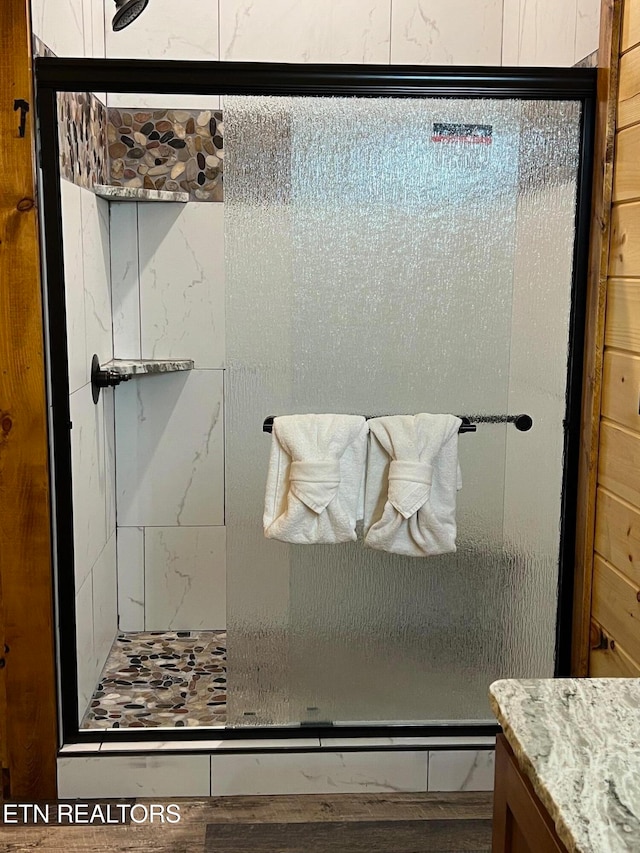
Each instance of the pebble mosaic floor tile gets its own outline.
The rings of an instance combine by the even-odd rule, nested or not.
[[[224,726],[226,721],[226,631],[139,632],[118,634],[102,673],[99,683],[81,725],[82,729],[115,728]]]
[[[172,191],[188,191],[193,201],[223,201],[223,164],[224,157],[223,138],[224,127],[222,112],[207,110],[130,110],[109,108],[107,131],[110,185]]]

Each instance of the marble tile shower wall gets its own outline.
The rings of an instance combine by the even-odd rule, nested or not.
[[[185,205],[124,203],[111,205],[111,260],[113,280],[114,347],[117,358],[192,358],[196,364],[191,372],[145,376],[121,386],[116,391],[116,415],[119,609],[121,630],[196,630],[225,628],[226,566],[224,515],[223,375],[225,347],[224,324],[223,205],[196,201]]]
[[[89,365],[93,352],[99,352],[101,359],[108,360],[112,357],[111,293],[108,204],[88,189],[63,179],[61,183],[64,258],[68,332],[68,355],[73,483],[76,623],[78,648],[83,651],[78,660],[78,694],[80,717],[84,713],[117,631],[115,495],[115,457],[113,389],[102,392],[98,405],[93,403],[89,378]]]
[[[154,0],[144,13],[144,26],[135,24],[118,34],[111,31],[112,2],[105,2],[105,56],[174,59],[217,59],[235,61],[491,65],[548,65],[571,66],[598,48],[599,0],[405,0],[328,0],[320,4],[313,0],[272,0],[268,4],[244,0],[190,0],[191,15],[180,15],[174,0]],[[118,95],[108,101],[110,106],[131,105],[168,106],[154,96],[141,101]],[[201,105],[185,96],[168,105],[190,108]]]

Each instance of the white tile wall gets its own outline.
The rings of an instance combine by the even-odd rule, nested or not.
[[[382,737],[351,738],[345,737],[321,738],[322,747],[329,747],[338,751],[344,748],[358,746],[364,748],[377,746],[388,747],[394,746],[410,748],[414,746],[447,747],[453,749],[457,747],[480,746],[495,748],[495,737],[467,737],[452,735],[445,735],[432,737]]]
[[[70,395],[70,412],[72,424],[71,437],[73,487],[75,568],[76,590],[80,588],[107,541],[106,516],[106,494],[105,437],[103,401],[102,394],[97,406],[92,402],[91,385],[87,385]]]
[[[326,0],[322,4],[312,0],[300,0],[294,4],[286,0],[272,0],[268,3],[256,3],[251,0],[220,0],[220,58],[226,60],[284,62],[361,63],[389,63],[390,16],[391,0]]]
[[[62,212],[64,263],[69,379],[70,393],[77,390],[89,381],[89,363],[86,352],[85,310],[84,303],[84,273],[83,266],[82,231],[81,189],[68,181],[60,180]]]
[[[144,598],[145,594],[144,577],[144,531],[142,527],[118,527],[117,534],[118,611],[119,617],[119,630],[124,631],[144,631]]]
[[[575,44],[575,63],[581,60],[598,49],[601,0],[577,0],[577,14]]]
[[[93,628],[94,638],[93,642],[94,658],[94,689],[116,636],[118,628],[117,619],[116,545],[116,537],[114,532],[105,546],[92,571],[93,579]]]
[[[391,62],[395,64],[499,65],[501,60],[502,30],[502,0],[394,0],[392,7]]]
[[[79,718],[82,718],[95,689],[95,662],[93,640],[93,600],[92,575],[90,571],[85,578],[83,583],[77,590],[75,601],[76,613],[76,641],[79,652],[77,660]]]
[[[528,0],[521,0],[520,13],[519,38],[520,46],[518,60],[519,66],[572,66],[575,61],[575,44],[577,5],[576,0],[538,0],[534,4]]]
[[[112,0],[104,0],[104,20],[99,9],[101,0],[32,0],[33,31],[60,56],[104,56],[118,58],[214,59],[221,59],[250,61],[388,63],[500,64],[500,21],[504,14],[502,65],[570,65],[597,49],[598,0],[434,0],[366,0],[330,0],[322,5],[310,0],[289,4],[284,0],[258,4],[245,0],[220,0],[219,7],[209,0],[191,0],[188,15],[172,0],[153,0],[139,19],[122,31],[114,34],[111,24],[115,7]],[[203,108],[211,105],[210,99],[191,96],[178,96],[109,94],[111,106],[184,107]]]
[[[428,752],[418,752],[382,752],[258,755],[212,755],[211,794],[215,796],[238,794],[252,795],[267,794],[356,793],[426,791]]]
[[[501,64],[504,66],[517,66],[519,61],[520,45],[520,14],[521,0],[503,0],[502,39],[502,47]]]
[[[81,189],[83,257],[84,261],[85,313],[87,349],[89,360],[95,352],[102,362],[109,361],[113,356],[113,338],[111,314],[110,257],[109,236],[109,203],[88,190]]]
[[[114,358],[136,359],[141,357],[140,328],[140,310],[138,240],[138,204],[128,203],[110,204],[110,258],[111,266]]]
[[[224,527],[148,527],[145,531],[145,630],[196,630],[221,629],[226,627],[226,559]]]
[[[218,6],[211,0],[189,0],[188,4],[177,3],[173,0],[152,0],[139,18],[119,33],[112,30],[112,22],[115,6],[111,0],[105,0],[105,13],[106,53],[108,58],[127,58],[212,60],[218,58]]]
[[[262,749],[267,750],[271,749],[276,750],[288,749],[293,750],[315,750],[320,748],[320,741],[316,738],[282,738],[278,739],[239,739],[180,741],[178,745],[175,741],[145,741],[142,750],[147,751],[175,751],[177,747],[185,752],[193,750],[211,752],[222,750],[233,752],[248,750]],[[105,731],[105,740],[98,744],[101,752],[113,752],[117,751],[130,752],[141,752],[141,742],[108,742],[108,731]],[[75,747],[69,746],[70,751]]]
[[[223,205],[212,203],[191,203],[184,205],[140,205],[138,210],[141,315],[142,319],[142,358],[193,358],[197,367],[212,368],[222,367],[224,363],[224,246]]]
[[[138,110],[143,109],[164,109],[215,110],[220,109],[221,101],[221,96],[174,95],[156,94],[122,93],[107,93],[107,102],[110,107],[116,107],[124,109],[129,108]]]
[[[118,524],[124,526],[201,526],[224,524],[223,393],[223,370],[194,370],[189,372],[149,375],[118,386],[116,403],[117,484]]]
[[[115,388],[108,388],[101,391],[101,396],[104,413],[105,447],[105,498],[106,532],[107,539],[115,533],[116,527],[116,460],[115,437]]]
[[[429,759],[429,791],[493,791],[494,781],[495,754],[493,750],[469,751],[446,751],[431,751]]]
[[[32,16],[32,31],[59,56],[84,56],[84,43],[83,0],[32,0],[31,4]]]
[[[105,56],[105,45],[104,4],[103,0],[83,0],[84,56],[97,58]],[[115,4],[111,3],[112,7],[115,8]],[[107,0],[110,4],[111,0]]]
[[[64,757],[58,759],[58,797],[63,798],[115,798],[144,796],[151,797],[210,796],[210,768],[209,757],[204,755],[186,756],[147,756],[126,756]]]

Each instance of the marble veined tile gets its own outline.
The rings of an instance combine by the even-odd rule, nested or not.
[[[104,414],[102,394],[97,405],[92,401],[91,386],[87,385],[70,395],[72,477],[74,520],[74,539],[76,591],[79,590],[107,541],[106,518],[107,487],[106,482]]]
[[[166,631],[223,629],[226,625],[226,528],[220,527],[149,527],[145,529],[145,631],[161,630]]]
[[[337,750],[341,748],[359,746],[363,748],[372,747],[403,747],[408,748],[415,746],[448,747],[453,748],[465,746],[482,746],[495,747],[495,737],[478,736],[474,737],[464,737],[452,735],[448,736],[423,737],[417,736],[389,737],[377,736],[361,738],[339,737],[325,738],[321,739],[323,747],[331,747]]]
[[[92,574],[88,573],[77,591],[75,599],[76,619],[76,647],[83,652],[77,656],[78,699],[79,722],[82,719],[92,697],[96,684],[96,679],[93,636],[93,603]]]
[[[391,62],[395,64],[500,65],[502,38],[502,0],[394,0],[392,7]]]
[[[108,93],[107,102],[109,107],[121,108],[164,110],[173,109],[184,110],[203,110],[207,109],[216,110],[220,109],[221,97],[205,95],[204,96],[184,95],[156,94],[125,93]]]
[[[93,577],[93,611],[94,633],[94,687],[110,651],[118,630],[117,621],[117,588],[116,565],[116,537],[114,532],[109,539],[95,565],[92,571]]]
[[[62,757],[58,759],[58,796],[63,799],[78,798],[86,799],[136,797],[168,797],[188,796],[193,797],[210,796],[209,756],[203,755],[188,756],[158,754],[150,756],[121,756],[103,755],[87,757]]]
[[[578,62],[597,50],[599,45],[600,15],[600,0],[577,0],[577,12],[575,46],[574,62]]]
[[[356,793],[425,791],[427,783],[427,752],[382,752],[251,755],[215,755],[211,756],[212,770],[212,796],[234,795],[336,793]]]
[[[102,743],[102,751],[107,752],[124,751],[174,751],[178,749],[187,751],[210,752],[224,751],[229,752],[248,750],[290,749],[295,750],[319,749],[320,743],[317,738],[281,738],[279,739],[235,739],[213,740],[173,741],[146,741],[142,744],[134,742],[126,743],[122,742]],[[108,733],[104,739],[108,742]]]
[[[58,56],[83,56],[84,52],[83,0],[32,0],[31,7],[33,32]]]
[[[502,31],[502,57],[501,64],[504,66],[518,66],[519,62],[520,46],[520,16],[521,0],[504,0],[503,10]]]
[[[115,388],[102,389],[101,396],[103,404],[105,443],[105,502],[106,524],[105,534],[108,540],[115,533],[116,529],[116,460],[115,437]]]
[[[220,31],[221,59],[247,61],[345,63],[389,63],[389,40],[390,0],[327,0],[323,3],[308,0],[292,3],[285,0],[273,0],[269,3],[256,3],[249,0],[220,0]]]
[[[89,381],[89,360],[86,353],[85,311],[84,296],[84,278],[81,235],[82,231],[81,188],[64,179],[60,181],[62,212],[66,313],[69,380],[69,392],[75,392]]]
[[[138,226],[137,205],[133,203],[111,205],[110,212],[110,244],[111,262],[114,358],[140,359],[141,353],[138,240]]]
[[[105,58],[105,26],[103,4],[94,0],[83,0],[84,57]],[[100,96],[104,103],[104,96],[101,92]]]
[[[141,357],[153,359],[185,358],[194,359],[196,368],[218,368],[224,365],[224,254],[223,205],[193,202],[187,205],[139,205],[138,212],[140,264],[140,292],[142,335]]]
[[[144,631],[144,532],[142,527],[119,527],[117,531],[118,610],[120,631]]]
[[[135,379],[118,386],[116,400],[116,423],[118,523],[122,526],[208,526],[224,524],[223,390],[223,370],[194,370],[186,372],[156,374]]]
[[[493,750],[443,750],[439,751],[431,751],[429,755],[429,770],[428,791],[488,791],[493,790],[494,778],[494,763],[495,754]]]
[[[210,0],[189,0],[188,7],[182,6],[174,0],[152,0],[139,18],[122,31],[114,32],[112,28],[112,20],[115,9],[113,2],[105,2],[106,57],[111,58],[194,60],[218,60],[218,6]]]
[[[86,340],[86,347],[89,363],[93,353],[97,353],[101,362],[110,360],[113,356],[113,342],[110,267],[109,203],[97,197],[92,191],[82,188],[81,193],[82,217],[82,235],[84,266],[84,285]]]
[[[519,41],[520,45],[518,64],[522,66],[554,66],[565,67],[574,65],[576,28],[577,0],[564,0],[560,3],[555,0],[521,0]]]

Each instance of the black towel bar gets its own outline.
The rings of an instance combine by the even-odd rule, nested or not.
[[[487,423],[491,424],[502,423],[513,423],[518,431],[526,431],[530,430],[533,424],[533,419],[528,414],[521,414],[517,415],[476,415],[460,416],[462,423],[459,429],[459,433],[476,432],[478,423]],[[263,432],[271,433],[275,416],[268,416],[263,423]],[[368,419],[379,416],[364,416]]]

